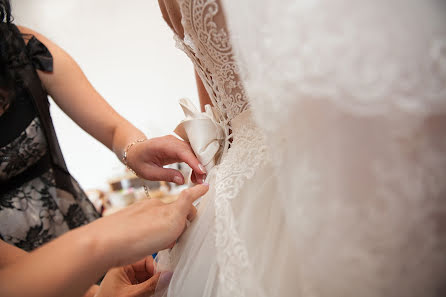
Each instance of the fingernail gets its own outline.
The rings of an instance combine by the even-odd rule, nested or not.
[[[201,173],[206,173],[206,169],[205,168],[202,164],[198,164],[199,169],[203,172]]]
[[[173,274],[172,272],[162,272],[158,282],[159,286],[163,286],[162,287],[166,286],[170,283],[171,277],[172,279]]]
[[[176,176],[173,178],[173,182],[179,185],[183,184],[183,180],[178,176]]]

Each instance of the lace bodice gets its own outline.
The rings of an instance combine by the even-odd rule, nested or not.
[[[182,16],[182,25],[184,29],[184,40],[175,35],[177,46],[187,54],[194,64],[197,72],[202,80],[214,106],[220,111],[222,118],[228,122],[248,108],[249,104],[241,82],[239,79],[239,70],[234,58],[221,7],[219,5],[217,0],[178,0]]]

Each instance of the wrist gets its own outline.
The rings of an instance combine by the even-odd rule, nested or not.
[[[89,224],[76,229],[71,232],[74,237],[73,242],[76,242],[78,249],[82,251],[86,255],[90,255],[90,259],[93,261],[95,266],[100,270],[102,275],[112,267],[114,267],[114,249],[111,241],[110,234],[103,225],[104,218],[101,218]]]
[[[128,145],[136,140],[141,139],[147,138],[144,133],[132,126],[128,127],[120,127],[116,128],[113,134],[112,149],[115,154],[120,161],[123,162],[124,153]]]
[[[132,169],[128,162],[129,162],[128,158],[130,150],[135,146],[148,140],[148,139],[144,137],[136,140],[128,144],[124,150],[123,156],[122,158],[122,162],[126,167],[126,168],[134,174],[136,175],[135,171]]]

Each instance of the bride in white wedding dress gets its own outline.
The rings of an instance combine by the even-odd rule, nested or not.
[[[175,131],[188,140],[202,163],[206,165],[210,189],[198,207],[198,216],[171,251],[160,252],[158,270],[173,272],[169,290],[158,295],[199,297],[204,296],[268,296],[393,297],[446,296],[446,62],[446,3],[442,0],[337,0],[226,0],[159,0],[164,17],[176,34],[177,44],[191,59],[213,105],[200,114],[186,99],[181,103],[187,117]]]

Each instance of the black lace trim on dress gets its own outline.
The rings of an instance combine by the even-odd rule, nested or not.
[[[11,178],[6,181],[0,181],[0,196],[12,190],[21,186],[25,183],[45,173],[51,168],[50,164],[51,160],[49,155],[47,152],[42,158],[31,166],[21,173]]]

